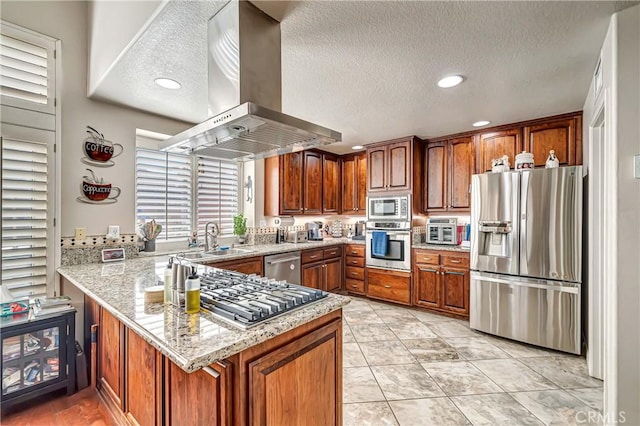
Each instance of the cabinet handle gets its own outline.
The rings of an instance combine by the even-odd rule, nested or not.
[[[450,259],[450,262],[453,263],[460,264],[461,262],[460,260]]]
[[[204,372],[210,375],[214,378],[218,378],[220,377],[220,373],[210,367],[206,366],[201,369],[204,371]]]
[[[384,285],[385,288],[390,288],[393,286],[389,285]]]
[[[358,262],[354,260],[352,260],[351,263],[353,264],[357,264]]]
[[[420,271],[429,272],[435,272],[437,275],[439,272],[437,270],[428,268],[419,268]]]
[[[310,259],[314,259],[317,258],[317,255],[314,255],[310,256]]]
[[[352,284],[351,287],[353,288],[357,288],[358,286],[354,284]]]
[[[358,273],[354,271],[352,271],[352,275],[358,275]]]
[[[359,253],[355,251],[351,251],[353,252],[350,254],[355,255],[357,255]]]
[[[449,271],[450,272],[442,272],[443,275],[448,274],[453,275],[464,276],[465,274],[465,273]]]

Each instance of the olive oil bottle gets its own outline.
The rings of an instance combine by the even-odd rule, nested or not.
[[[197,274],[197,266],[192,266],[191,272],[188,278],[185,283],[185,313],[191,314],[194,313],[198,313],[200,310],[200,280]]]

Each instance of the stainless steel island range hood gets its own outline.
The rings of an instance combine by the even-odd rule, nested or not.
[[[209,119],[162,142],[159,148],[171,152],[190,153],[225,159],[234,159],[242,161],[264,158],[341,141],[342,133],[281,113],[281,71],[280,24],[247,1],[231,0],[208,22],[208,61]]]

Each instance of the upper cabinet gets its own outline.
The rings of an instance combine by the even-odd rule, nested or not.
[[[581,114],[577,116],[530,125],[524,127],[524,149],[534,155],[535,166],[544,166],[550,150],[554,150],[555,154],[559,161],[560,166],[582,164],[582,119]]]
[[[507,155],[512,168],[515,164],[515,156],[522,151],[522,132],[520,128],[511,129],[480,134],[476,136],[477,144],[477,151],[478,155],[476,172],[479,173],[490,172],[492,169],[492,160]]]
[[[328,214],[337,214],[340,210],[340,160],[338,156],[313,150],[290,153],[265,159],[265,215],[270,216],[307,214],[311,215]]]
[[[342,212],[345,214],[365,214],[366,210],[366,187],[367,165],[367,156],[365,152],[347,155],[342,158]]]
[[[410,191],[412,188],[412,172],[413,168],[412,159],[412,154],[413,140],[418,138],[407,138],[407,139],[392,141],[367,149],[368,175],[368,192],[405,191]]]
[[[444,141],[427,143],[425,151],[425,163],[426,167],[425,182],[424,206],[426,212],[448,212],[457,211],[462,212],[470,210],[470,202],[469,187],[473,170],[473,137],[462,137]]]

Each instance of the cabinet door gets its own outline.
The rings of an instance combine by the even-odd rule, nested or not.
[[[123,400],[124,378],[124,346],[125,336],[123,324],[112,315],[104,309],[102,309],[99,331],[99,357],[98,366],[100,381],[99,385],[104,390],[106,394],[120,409],[124,409]]]
[[[426,196],[425,205],[427,211],[445,211],[447,207],[446,175],[447,169],[447,146],[445,142],[440,142],[429,144],[426,149],[426,162],[427,166],[426,181]]]
[[[315,214],[322,213],[323,182],[322,167],[322,154],[315,152],[310,152],[304,151],[304,180],[304,203],[303,210],[305,214]]]
[[[342,159],[342,212],[345,214],[351,214],[356,211],[356,193],[357,183],[356,178],[357,168],[357,157],[353,156],[349,156]]]
[[[448,184],[450,195],[449,207],[448,210],[466,211],[470,211],[470,191],[471,175],[473,174],[472,141],[471,137],[460,138],[449,141],[450,146],[449,151],[449,163],[450,169],[448,175]]]
[[[340,178],[339,160],[337,156],[333,155],[323,154],[322,187],[323,196],[322,199],[322,212],[325,214],[337,214],[339,210]]]
[[[302,270],[301,283],[304,286],[318,289],[322,289],[323,286],[324,270],[323,266],[324,264],[321,260],[321,262],[314,263],[302,266]]]
[[[437,266],[420,264],[416,264],[414,267],[414,305],[435,308],[440,307],[440,293],[439,272]]]
[[[412,168],[411,157],[411,142],[409,141],[390,144],[388,147],[388,190],[396,191],[403,190],[411,190],[411,172]]]
[[[529,126],[524,128],[524,137],[526,150],[534,154],[534,158],[535,166],[544,166],[550,150],[554,150],[561,166],[577,164],[576,159],[576,152],[578,148],[576,142],[576,131],[582,131],[576,128],[576,121],[574,117],[566,119],[560,120]]]
[[[325,268],[325,286],[324,290],[329,291],[334,291],[342,289],[343,269],[343,265],[342,258],[340,257],[325,261],[324,270]]]
[[[367,184],[367,192],[381,192],[387,190],[387,174],[387,147],[381,146],[382,147],[371,148],[367,150],[367,171],[368,175]]]
[[[134,332],[127,328],[126,351],[126,373],[125,377],[126,383],[126,416],[131,424],[148,425],[159,425],[162,421],[162,355]]]
[[[515,155],[522,151],[521,129],[512,129],[503,131],[483,134],[479,135],[479,144],[477,165],[476,172],[482,173],[492,170],[492,160],[508,154],[511,168],[515,167]]]
[[[240,272],[246,274],[254,274],[262,276],[263,274],[263,257],[255,257],[253,258],[246,258],[224,262],[210,263],[205,265],[209,266],[229,270]]]
[[[342,359],[340,321],[334,321],[259,358],[249,364],[248,385],[251,390],[249,394],[249,425],[342,425],[342,370]]]
[[[280,210],[281,214],[299,214],[303,213],[303,188],[302,184],[303,178],[303,151],[288,154],[281,156],[280,167]]]
[[[355,193],[356,210],[357,214],[365,214],[367,206],[366,205],[366,195],[367,163],[367,157],[366,153],[361,153],[358,157],[356,168],[356,186]]]
[[[442,267],[442,308],[458,314],[468,314],[469,310],[469,288],[470,274],[468,269],[459,269]]]

